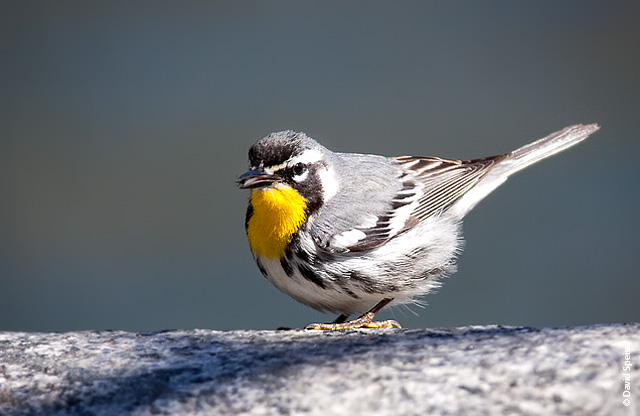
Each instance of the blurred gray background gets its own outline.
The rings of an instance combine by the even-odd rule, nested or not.
[[[398,155],[402,154],[471,158],[507,152],[570,124],[598,122],[603,128],[585,143],[517,174],[470,213],[465,223],[466,250],[459,260],[459,272],[445,280],[442,290],[425,298],[428,307],[394,308],[379,316],[398,319],[407,327],[433,327],[491,323],[517,325],[550,326],[640,321],[638,185],[640,66],[640,3],[579,1],[496,2],[24,2],[2,1],[0,13],[0,330],[57,331],[88,329],[150,330],[199,327],[215,329],[297,327],[334,318],[296,303],[262,278],[250,255],[242,226],[248,194],[236,188],[234,180],[245,171],[248,146],[273,130],[301,129],[333,150]]]

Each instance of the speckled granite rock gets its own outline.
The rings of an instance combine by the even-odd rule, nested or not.
[[[374,414],[378,415],[417,414],[475,415],[504,414],[638,415],[640,407],[640,323],[569,328],[539,329],[489,326],[431,330],[355,330],[332,333],[293,331],[239,331],[225,332],[202,330],[137,333],[103,331],[54,334],[0,333],[0,415],[43,414],[67,415],[162,414],[194,414],[211,415],[240,414]],[[625,348],[629,350],[633,368],[630,374],[630,406],[623,405]]]

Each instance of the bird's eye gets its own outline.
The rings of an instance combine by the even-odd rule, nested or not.
[[[302,163],[298,163],[293,166],[293,170],[294,174],[298,176],[303,174],[305,170],[305,165]]]

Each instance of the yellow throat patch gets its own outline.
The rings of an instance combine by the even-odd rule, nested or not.
[[[253,212],[247,224],[247,235],[251,249],[255,254],[268,258],[281,258],[287,246],[295,233],[306,219],[306,204],[307,200],[294,189],[287,185],[279,184],[274,187],[255,189],[251,192],[250,202],[253,208]]]

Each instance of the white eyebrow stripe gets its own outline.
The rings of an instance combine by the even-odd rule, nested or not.
[[[270,175],[272,175],[277,171],[285,167],[286,167],[286,163],[284,163],[277,165],[268,167],[264,167],[264,172]]]
[[[301,154],[290,159],[287,163],[290,167],[298,163],[302,163],[307,164],[316,162],[322,160],[323,156],[322,152],[315,149],[308,149],[301,153]]]
[[[278,171],[284,168],[291,167],[298,163],[310,164],[318,161],[322,160],[323,156],[322,152],[314,149],[308,149],[299,155],[292,158],[280,164],[272,166],[265,166],[264,171],[268,174],[273,174]]]

